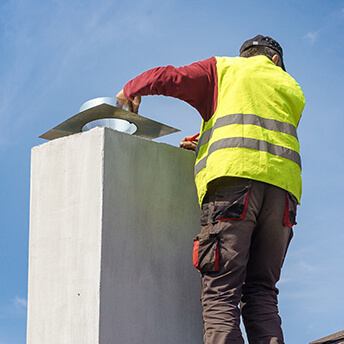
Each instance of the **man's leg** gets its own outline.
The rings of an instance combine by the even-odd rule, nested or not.
[[[240,312],[238,306],[241,296],[242,287],[245,277],[245,270],[249,248],[249,244],[244,244],[250,241],[251,230],[240,226],[229,223],[223,223],[214,226],[215,230],[220,230],[219,241],[219,246],[220,268],[218,272],[201,273],[202,287],[202,291],[201,298],[203,310],[204,332],[204,342],[207,344],[223,344],[227,343],[236,344],[244,344],[239,326],[240,322]]]
[[[242,306],[242,313],[246,330],[250,344],[284,344],[281,326],[281,320],[278,314],[277,299],[278,291],[276,284],[280,277],[281,269],[288,246],[292,236],[292,228],[285,226],[283,221],[287,204],[287,196],[286,191],[270,185],[266,185],[266,189],[263,206],[257,219],[257,225],[253,233],[249,260],[247,266],[247,273],[245,283],[243,287]]]
[[[251,181],[234,177],[229,183],[226,179],[223,185],[217,185],[210,189],[209,196],[203,208],[202,219],[202,233],[216,233],[219,247],[219,272],[201,272],[202,286],[201,298],[203,309],[204,331],[204,343],[209,344],[244,344],[239,325],[240,321],[240,312],[238,307],[241,297],[243,284],[246,274],[246,267],[248,259],[252,233],[256,225],[256,218],[261,202],[256,198],[261,198],[263,186],[259,185],[252,189],[250,187]]]

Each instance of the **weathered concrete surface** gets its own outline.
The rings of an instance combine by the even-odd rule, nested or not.
[[[202,343],[202,324],[199,297],[200,289],[199,276],[192,266],[192,239],[199,230],[199,211],[192,177],[193,173],[194,154],[171,146],[142,139],[108,129],[97,128],[87,132],[52,141],[33,149],[32,156],[29,291],[28,316],[28,344],[72,344],[181,343]]]

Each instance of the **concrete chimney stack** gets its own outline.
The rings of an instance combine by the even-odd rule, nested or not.
[[[27,344],[198,344],[202,342],[202,326],[199,277],[192,265],[193,238],[199,231],[199,210],[193,178],[194,153],[161,143],[109,129],[97,127],[88,131],[55,139],[32,149],[28,310]]]

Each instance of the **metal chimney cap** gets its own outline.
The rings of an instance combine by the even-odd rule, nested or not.
[[[95,120],[108,118],[108,119],[112,118],[123,119],[133,124],[137,127],[137,131],[133,135],[149,139],[153,139],[176,132],[181,130],[163,124],[126,110],[120,108],[115,105],[116,98],[106,97],[101,98],[96,98],[86,102],[81,107],[82,111],[63,122],[40,136],[39,137],[44,139],[51,140],[81,132],[83,127],[88,123]]]
[[[114,97],[99,97],[87,101],[81,105],[79,112],[82,112],[86,110],[102,104],[106,104],[111,105],[115,107],[119,107],[117,104],[117,99]]]

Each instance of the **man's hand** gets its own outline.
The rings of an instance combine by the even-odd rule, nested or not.
[[[119,106],[125,106],[128,110],[129,111],[136,113],[138,113],[139,106],[141,102],[141,98],[140,96],[136,96],[133,101],[132,101],[124,96],[123,89],[116,95],[116,96]]]
[[[179,147],[184,149],[191,150],[195,151],[198,141],[198,135],[196,136],[188,136],[184,137],[182,141],[180,142]]]

